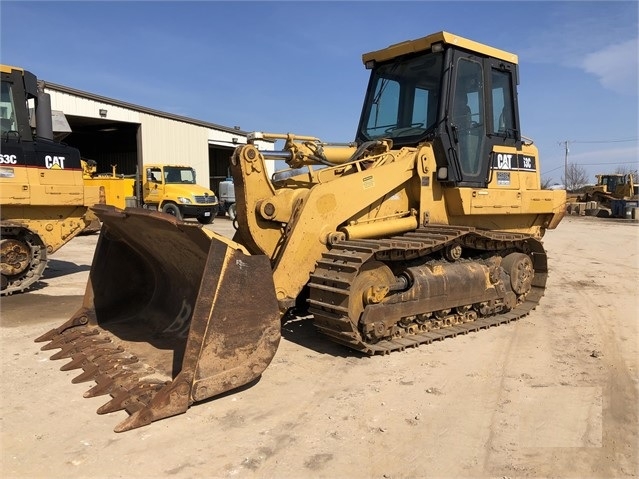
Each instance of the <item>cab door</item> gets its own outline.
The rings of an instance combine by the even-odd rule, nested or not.
[[[453,77],[451,98],[448,107],[450,129],[452,133],[451,145],[456,156],[456,177],[458,186],[465,186],[485,188],[492,179],[492,168],[498,164],[498,155],[502,155],[505,147],[515,153],[516,149],[521,148],[516,99],[516,65],[492,58],[485,58],[459,50],[453,54]]]
[[[159,205],[164,192],[162,168],[158,167],[146,167],[145,180],[143,186],[144,204],[152,204]]]
[[[458,51],[454,58],[454,78],[452,100],[449,106],[449,119],[452,132],[452,145],[456,153],[457,163],[457,175],[460,180],[460,186],[480,186],[485,180],[485,163],[487,159],[485,155],[486,132],[485,113],[485,96],[482,60],[474,56]]]

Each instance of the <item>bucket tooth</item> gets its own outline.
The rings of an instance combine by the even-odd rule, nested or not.
[[[114,432],[123,432],[150,424],[152,422],[186,412],[192,401],[190,397],[191,385],[193,378],[189,373],[180,373],[173,382],[165,384],[160,390],[156,391],[144,407],[139,407],[143,404],[140,402],[131,403],[126,409],[130,416],[115,427]]]
[[[99,372],[94,381],[98,384],[84,393],[83,397],[88,398],[109,394],[116,389],[119,385],[125,381],[133,383],[139,382],[139,377],[130,370],[123,370],[112,375],[100,374]]]
[[[67,344],[71,343],[78,339],[82,337],[91,336],[99,334],[98,329],[92,329],[88,330],[84,328],[80,329],[75,329],[58,335],[52,338],[50,342],[42,346],[41,349],[43,351],[60,348],[63,348]]]
[[[83,372],[78,375],[71,380],[72,383],[75,384],[91,381],[95,378],[99,371],[98,367],[95,365],[88,365],[87,368],[83,367]]]
[[[136,357],[131,357],[129,358],[116,358],[104,360],[99,364],[91,363],[82,367],[83,372],[74,378],[72,379],[72,383],[78,383],[90,381],[96,377],[98,373],[111,373],[115,370],[121,370],[124,365],[133,364],[139,361]]]
[[[82,307],[76,312],[77,313],[60,326],[49,331],[43,334],[34,340],[36,342],[46,342],[59,337],[68,337],[75,334],[86,334],[88,329],[88,325],[91,320],[95,320],[95,312],[93,308]],[[86,298],[86,290],[85,292],[85,300]],[[92,326],[95,326],[95,321]],[[95,331],[93,334],[97,334]]]
[[[110,343],[111,339],[107,337],[87,337],[66,345],[58,352],[51,356],[51,360],[70,358],[81,351],[87,349],[91,350],[100,345]]]
[[[99,358],[123,352],[123,348],[120,345],[116,348],[110,347],[97,349],[89,354],[85,353],[81,353],[74,355],[72,361],[64,365],[59,369],[62,371],[67,371],[80,368],[84,369],[94,363]]]
[[[141,382],[130,390],[120,392],[107,403],[100,407],[97,411],[98,414],[104,414],[126,409],[130,415],[146,406],[155,394],[164,387],[167,383],[157,383]]]

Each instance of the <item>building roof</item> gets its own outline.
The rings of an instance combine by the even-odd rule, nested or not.
[[[130,103],[115,99],[102,96],[55,83],[44,81],[44,87],[52,90],[93,100],[99,102],[107,103],[116,106],[156,116],[183,122],[192,124],[208,128],[246,136],[249,132],[244,131],[237,127],[230,127],[217,124],[179,115],[169,113]]]

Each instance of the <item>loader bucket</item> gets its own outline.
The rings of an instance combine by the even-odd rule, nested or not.
[[[141,209],[121,210],[106,206],[97,206],[93,209],[103,223],[98,241],[82,306],[67,322],[36,339],[48,342],[42,350],[61,348],[51,359],[69,358],[62,370],[83,369],[73,382],[95,381],[96,385],[85,393],[85,398],[108,393],[112,399],[97,410],[100,414],[124,409],[131,415],[114,429],[120,432],[143,426],[160,419],[185,412],[191,404],[242,386],[258,378],[273,358],[280,340],[280,316],[268,257],[245,254],[241,246],[195,224],[185,223],[165,214]]]

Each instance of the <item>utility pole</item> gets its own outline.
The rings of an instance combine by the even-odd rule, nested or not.
[[[568,144],[569,142],[570,141],[566,140],[563,142],[565,154],[564,176],[564,187],[567,191],[568,188],[568,184],[567,186],[568,180],[568,155],[569,151]]]

